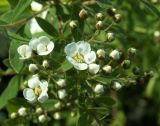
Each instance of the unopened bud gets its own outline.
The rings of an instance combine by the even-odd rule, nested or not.
[[[88,16],[88,12],[84,9],[82,9],[79,13],[79,17],[82,19],[86,19]]]
[[[94,92],[98,94],[102,94],[104,91],[104,86],[100,84],[97,84],[94,89]]]
[[[64,99],[67,95],[67,93],[65,89],[62,89],[58,91],[59,100],[60,99]]]
[[[66,86],[66,82],[65,79],[60,79],[57,81],[57,85],[61,87],[65,87]]]
[[[114,16],[117,10],[114,8],[110,8],[106,10],[108,11],[107,12],[109,16]]]
[[[96,19],[99,20],[103,20],[104,19],[104,15],[101,13],[97,13],[96,15]]]
[[[99,58],[103,58],[101,59],[105,58],[105,51],[102,49],[98,49],[97,52],[97,57]]]
[[[111,42],[115,39],[114,33],[110,32],[108,32],[107,35],[107,39],[110,43]]]
[[[29,67],[28,68],[31,73],[37,73],[39,69],[38,68],[36,64],[29,64]]]
[[[120,52],[116,50],[114,50],[108,55],[114,60],[119,60],[120,58]]]
[[[113,81],[111,87],[113,89],[117,91],[122,88],[122,85],[117,81]]]
[[[17,117],[17,113],[13,112],[10,114],[10,118],[13,119],[15,119]]]
[[[39,108],[36,108],[36,114],[41,114],[43,111],[41,107],[37,107]]]
[[[130,60],[124,60],[121,64],[121,65],[124,69],[128,69],[129,68],[131,64]]]
[[[103,26],[103,22],[102,21],[98,21],[96,24],[96,29],[98,30],[102,30]]]
[[[58,103],[54,104],[54,106],[57,110],[58,109],[61,107],[61,102],[56,102]]]
[[[117,23],[119,23],[121,20],[121,15],[120,14],[116,14],[113,16],[113,20]]]
[[[135,55],[136,53],[136,49],[134,48],[129,48],[128,51],[130,55]]]
[[[102,69],[105,74],[110,74],[112,71],[112,67],[109,65],[105,65]]]
[[[98,72],[100,68],[100,66],[96,64],[89,64],[89,71],[91,74],[95,74],[98,73]]]
[[[56,120],[60,120],[61,119],[61,115],[60,112],[55,112],[53,116],[54,119]]]
[[[77,25],[76,21],[71,21],[69,24],[69,26],[73,29],[77,27]]]
[[[44,60],[42,64],[42,65],[44,68],[48,68],[49,66],[49,62],[46,60]]]
[[[22,107],[18,109],[18,114],[21,116],[26,116],[27,115],[27,111],[25,107]]]
[[[38,119],[40,123],[45,123],[43,122],[47,121],[47,117],[43,114],[44,115],[40,115],[38,118]]]

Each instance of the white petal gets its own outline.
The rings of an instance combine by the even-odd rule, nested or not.
[[[47,45],[47,49],[49,53],[53,51],[52,50],[54,49],[54,43],[52,41]]]
[[[39,37],[39,39],[40,43],[47,46],[50,42],[50,39],[49,38],[45,36],[43,36]]]
[[[33,77],[29,79],[28,82],[28,86],[33,89],[34,88],[38,86],[39,86],[40,82],[41,83],[38,76],[31,76]]]
[[[37,22],[35,18],[34,18],[30,20],[29,23],[29,27],[32,34],[39,33],[37,32],[42,32],[43,31]]]
[[[45,91],[45,92],[48,91],[48,82],[45,80],[41,80],[41,83],[39,84],[42,91],[42,92]]]
[[[93,63],[96,59],[96,53],[93,51],[91,51],[91,52],[85,55],[84,58],[86,63],[88,64]]]
[[[23,94],[24,98],[31,102],[35,101],[36,97],[33,90],[29,88],[27,88],[23,90]]]
[[[95,74],[98,73],[98,72],[100,68],[100,66],[96,64],[89,64],[89,71],[91,74]]]
[[[43,7],[43,5],[37,2],[33,1],[31,3],[31,7],[33,11],[40,11]]]
[[[72,57],[68,56],[66,56],[67,60],[72,64],[73,64],[73,65],[77,63]]]
[[[46,52],[47,50],[47,46],[41,43],[40,42],[37,46],[37,52],[40,56],[40,54]]]
[[[78,47],[78,51],[79,53],[84,55],[90,52],[91,50],[90,44],[86,42],[82,41],[80,41],[77,43]]]
[[[74,64],[74,67],[79,70],[86,70],[88,67],[89,66],[85,63],[78,63]]]
[[[42,92],[38,98],[38,101],[41,103],[45,102],[48,98],[48,96],[47,92],[43,92],[42,90]]]
[[[66,48],[64,50],[67,56],[71,56],[71,57],[76,53],[78,48],[77,47],[76,43],[74,42],[71,43],[64,47]]]
[[[31,48],[36,51],[37,49],[37,47],[40,42],[38,38],[34,38],[30,40],[29,44],[30,48]]]
[[[32,52],[31,48],[27,45],[23,45],[19,46],[17,50],[20,56],[21,56],[20,59],[27,59],[31,57],[32,53]]]

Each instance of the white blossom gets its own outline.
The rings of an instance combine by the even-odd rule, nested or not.
[[[58,91],[58,95],[59,99],[64,99],[67,95],[67,93],[65,89],[62,89]]]
[[[47,117],[43,114],[38,117],[39,122],[44,123],[47,119]]]
[[[65,79],[60,79],[57,81],[57,85],[61,87],[65,87],[66,86],[66,82]]]
[[[115,60],[119,60],[120,58],[120,52],[116,50],[113,50],[109,55],[111,58]]]
[[[102,94],[104,91],[104,86],[100,84],[97,84],[94,89],[94,92],[98,94]]]
[[[27,111],[25,107],[20,107],[18,110],[18,114],[21,116],[26,116],[27,115]]]
[[[41,103],[42,103],[48,99],[48,93],[47,95],[48,87],[48,82],[45,80],[39,80],[39,77],[37,76],[31,76],[33,77],[29,79],[28,82],[28,87],[30,87],[23,90],[23,94],[25,98],[26,99],[30,102],[35,102],[37,100]]]
[[[96,64],[89,64],[89,71],[91,74],[95,74],[99,72],[100,66]]]
[[[93,63],[96,59],[96,55],[94,51],[91,51],[91,48],[89,43],[82,41],[80,41],[76,43],[74,42],[71,43],[66,46],[65,49],[64,49],[67,56],[66,57],[69,62],[74,65],[75,68],[79,70],[85,70],[87,69],[89,64]]]
[[[20,56],[21,56],[20,59],[27,59],[31,57],[32,55],[32,49],[27,45],[22,45],[20,46],[19,46],[17,50]]]
[[[40,36],[42,37],[30,39],[32,40],[29,42],[29,46],[34,50],[36,51],[38,55],[47,55],[51,53],[54,48],[54,43],[53,42],[49,40],[49,38],[45,36]]]

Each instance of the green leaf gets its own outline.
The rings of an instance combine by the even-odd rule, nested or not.
[[[50,23],[43,19],[38,17],[36,17],[36,19],[41,28],[47,33],[52,36],[57,37],[58,36],[58,32],[57,31],[53,26],[53,25],[50,24]]]
[[[110,84],[112,79],[107,77],[103,77],[97,76],[99,77],[95,77],[94,80],[96,80],[96,81],[106,85],[109,85]]]
[[[115,104],[115,102],[111,97],[105,96],[101,96],[99,97],[95,97],[97,98],[93,99],[96,103],[102,106],[109,106],[107,107],[111,106]]]
[[[41,104],[42,108],[47,111],[52,111],[56,108],[54,108],[54,104],[58,102],[58,101],[54,99],[50,99],[45,102]]]
[[[160,18],[160,12],[155,6],[151,4],[147,1],[145,0],[141,0],[142,4],[143,2],[145,6],[150,9],[153,13],[154,14],[158,17]]]
[[[21,76],[16,75],[16,76],[13,77],[10,81],[6,89],[5,89],[1,95],[0,100],[0,109],[4,107],[10,99],[11,99],[17,96],[18,90],[19,90],[19,86],[21,82]]]
[[[15,71],[16,72],[18,73],[21,72],[24,67],[24,61],[19,59],[20,56],[19,55],[17,51],[17,48],[21,45],[19,41],[15,41],[15,40],[11,42],[9,50],[9,57],[10,63],[13,68]]]
[[[90,126],[91,122],[89,115],[86,113],[82,113],[79,118],[77,122],[77,125],[75,126]]]
[[[58,69],[61,71],[65,72],[71,69],[72,67],[73,69],[73,65],[67,60],[65,60],[62,64],[60,68]]]

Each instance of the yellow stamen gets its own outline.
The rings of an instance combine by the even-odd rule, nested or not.
[[[36,87],[34,90],[35,95],[38,96],[40,95],[42,91],[40,87]]]
[[[83,63],[84,61],[84,56],[83,55],[79,53],[75,53],[73,56],[73,59],[79,63]]]

